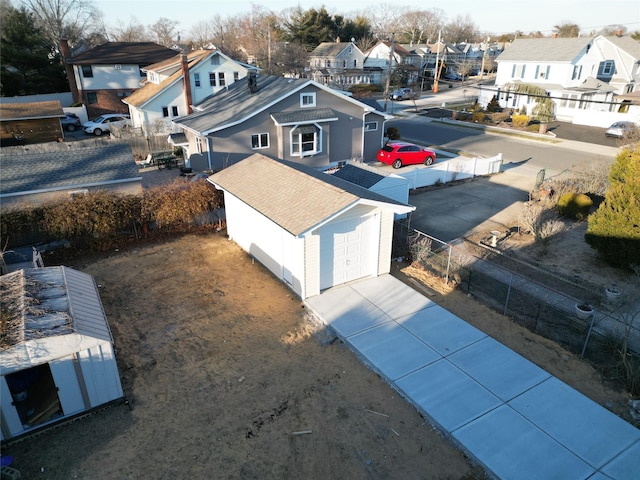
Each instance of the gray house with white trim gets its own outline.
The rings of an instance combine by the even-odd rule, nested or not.
[[[224,193],[228,236],[254,257],[303,299],[319,294],[322,290],[360,278],[381,275],[390,271],[394,214],[406,214],[416,209],[412,206],[386,197],[334,176],[300,164],[275,160],[259,154],[255,154],[211,176],[207,179]]]
[[[185,149],[188,166],[196,170],[212,169],[221,170],[254,153],[299,163],[316,168],[324,168],[351,160],[373,161],[383,142],[385,122],[392,117],[370,106],[312,80],[250,75],[247,81],[236,82],[193,108],[193,114],[173,120],[185,133],[170,135],[170,142]]]

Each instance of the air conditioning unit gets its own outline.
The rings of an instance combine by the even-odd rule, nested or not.
[[[115,64],[114,67],[116,70],[120,70],[122,69],[122,65],[120,64]]]

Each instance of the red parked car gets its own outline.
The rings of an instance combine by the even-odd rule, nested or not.
[[[424,147],[406,142],[392,141],[384,145],[377,153],[377,160],[383,163],[390,165],[397,169],[405,165],[418,164],[432,165],[436,159],[436,153]]]

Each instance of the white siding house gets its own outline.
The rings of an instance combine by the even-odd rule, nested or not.
[[[112,337],[94,280],[90,275],[65,267],[43,267],[16,271],[0,277],[0,288],[5,303],[11,303],[14,307],[2,326],[2,348],[0,358],[1,440],[6,440],[20,436],[72,417],[124,397],[114,353]]]
[[[256,71],[253,67],[237,62],[216,50],[199,50],[184,54],[179,54],[165,61],[151,65],[143,69],[147,76],[146,85],[122,101],[129,106],[129,111],[133,126],[142,128],[146,135],[175,133],[182,130],[172,126],[172,120],[191,113],[192,107],[215,93],[225,89],[235,82],[246,77],[249,71]],[[185,72],[187,73],[189,81],[185,83]]]
[[[517,39],[497,58],[498,68],[494,87],[481,89],[478,103],[487,104],[495,94],[504,108],[520,109],[524,106],[530,114],[535,102],[534,98],[509,92],[508,85],[521,83],[535,85],[545,90],[554,101],[556,119],[586,125],[605,127],[618,120],[640,121],[615,97],[640,90],[640,43],[628,37],[597,37]]]
[[[324,289],[360,278],[388,273],[390,269],[394,214],[406,214],[416,208],[406,204],[395,201],[338,178],[301,165],[271,159],[259,154],[255,154],[209,177],[209,181],[224,192],[228,236],[242,248],[259,261],[303,299],[319,294]]]

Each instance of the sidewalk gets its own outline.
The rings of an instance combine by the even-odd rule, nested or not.
[[[640,469],[640,431],[604,408],[390,275],[364,279],[329,289],[305,301],[308,307],[349,346],[362,361],[383,377],[443,433],[499,479],[549,478],[568,480],[635,480]]]

